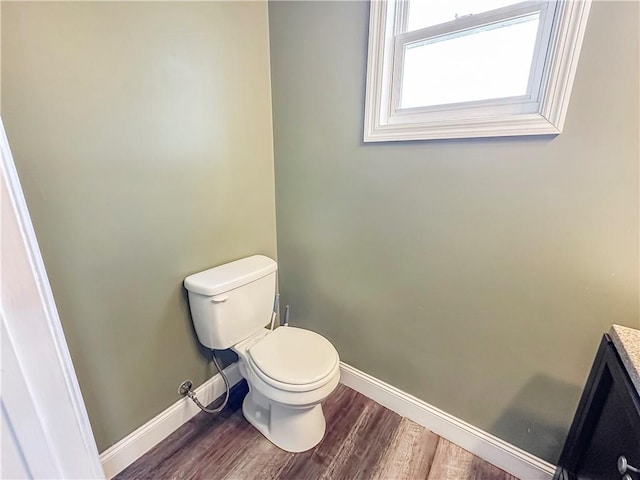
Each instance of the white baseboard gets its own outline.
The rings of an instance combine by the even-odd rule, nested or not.
[[[408,418],[481,458],[523,480],[550,480],[555,470],[555,466],[430,405],[423,401],[346,364],[341,362],[341,382],[402,416]],[[106,478],[110,479],[126,468],[199,412],[198,407],[187,398],[182,398],[157,416],[102,453],[100,458]],[[224,393],[224,383],[219,373],[195,390],[201,402],[206,405]],[[224,369],[232,387],[242,379],[237,362]]]
[[[201,411],[192,401],[184,397],[154,418],[103,452],[100,456],[106,479],[111,479],[147,452],[194,416]],[[225,392],[223,378],[217,374],[195,390],[199,400],[206,406]],[[225,368],[224,372],[228,379],[231,386],[236,384],[242,379],[237,362]]]
[[[545,461],[432,406],[421,400],[342,362],[341,363],[341,383],[368,397],[387,408],[423,426],[431,431],[522,480],[549,480],[553,477],[555,466]]]

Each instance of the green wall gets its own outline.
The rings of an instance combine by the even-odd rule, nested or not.
[[[291,303],[291,322],[324,333],[337,347],[343,360],[552,462],[556,459],[600,337],[612,323],[640,327],[638,305],[639,5],[635,2],[594,2],[564,133],[557,137],[362,144],[368,13],[366,2],[272,2],[268,11],[265,2],[1,2],[2,114],[99,448],[104,450],[177,400],[176,386],[190,376],[198,385],[215,373],[195,338],[181,281],[192,272],[254,253],[276,256],[275,236],[273,138],[275,153],[281,303]],[[271,94],[275,134],[271,127]]]
[[[488,139],[362,144],[369,4],[362,2],[269,2],[280,285],[283,303],[291,304],[291,322],[321,332],[334,343],[344,361],[549,461],[556,461],[600,337],[614,323],[639,327],[638,189],[639,6],[637,2],[594,2],[564,132],[557,137]]]
[[[177,386],[188,377],[198,385],[215,373],[193,332],[182,280],[191,273],[257,252],[275,258],[275,211],[267,14],[267,2],[34,2],[2,2],[2,115],[100,452],[178,400]]]

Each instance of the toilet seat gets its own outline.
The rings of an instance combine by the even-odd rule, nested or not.
[[[338,353],[330,342],[322,336],[308,330],[292,327],[280,327],[264,337],[249,348],[247,352],[248,363],[252,371],[267,384],[283,390],[300,392],[313,390],[321,387],[333,378],[339,369],[339,360]]]

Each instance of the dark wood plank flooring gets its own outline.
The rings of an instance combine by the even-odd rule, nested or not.
[[[322,404],[327,421],[327,431],[321,443],[312,450],[295,454],[283,451],[273,445],[243,418],[240,406],[248,388],[244,381],[233,388],[228,407],[218,417],[200,413],[118,475],[117,480],[259,479],[314,480],[318,479],[471,480],[518,480],[512,476],[409,420],[405,419],[349,388],[342,385]]]

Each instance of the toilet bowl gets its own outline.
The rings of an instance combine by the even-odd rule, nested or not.
[[[325,432],[325,420],[320,403],[336,388],[340,378],[338,355],[332,345],[318,334],[294,327],[281,327],[272,331],[260,332],[256,338],[231,347],[239,355],[241,375],[247,380],[250,390],[243,403],[243,414],[249,422],[274,444],[286,451],[297,452],[308,450],[320,442]]]
[[[276,263],[267,257],[256,255],[195,274],[185,279],[195,329],[201,344],[216,350],[230,348],[238,354],[240,372],[248,383],[249,391],[243,402],[242,411],[246,419],[269,440],[281,449],[291,452],[300,452],[312,448],[322,440],[326,427],[321,402],[336,388],[340,378],[338,353],[329,341],[317,333],[300,328],[286,326],[270,330],[264,328],[270,318],[275,290]]]

